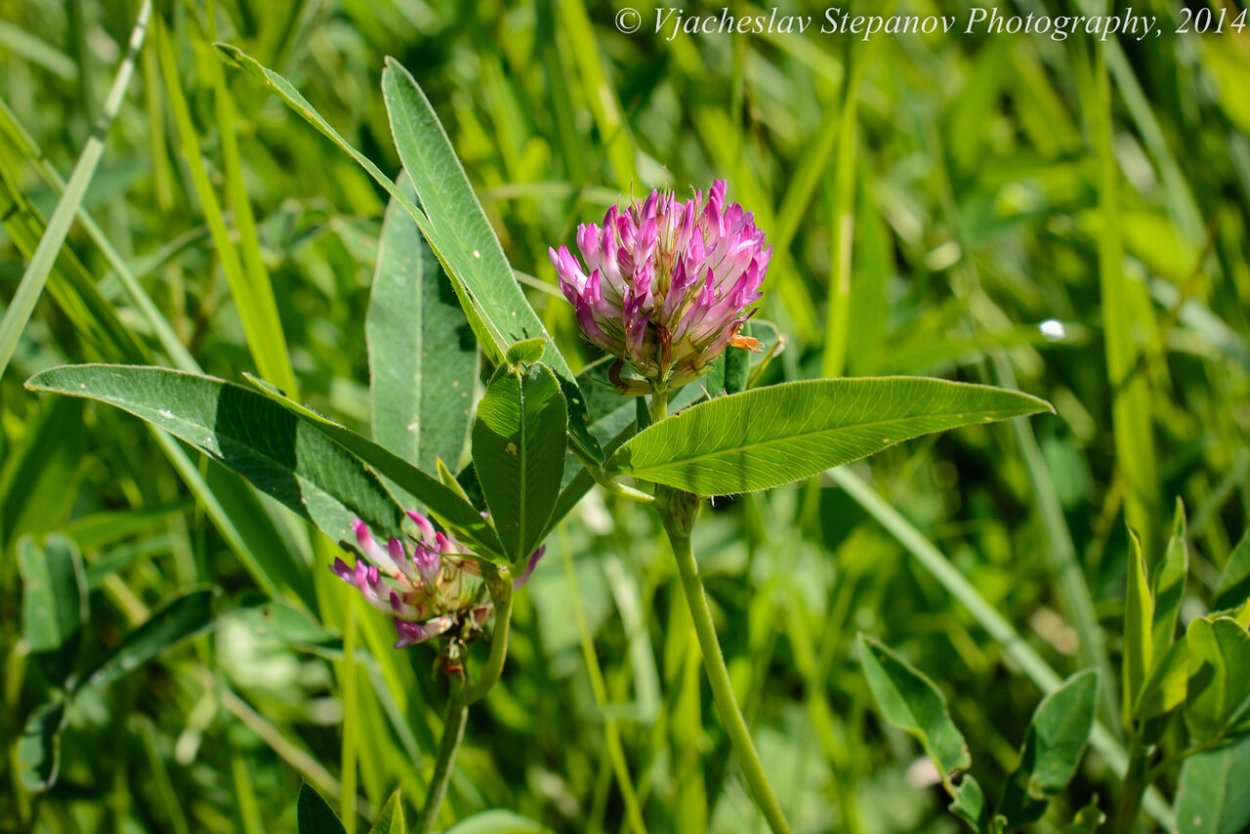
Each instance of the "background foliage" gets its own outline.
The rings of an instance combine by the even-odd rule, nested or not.
[[[288,77],[338,130],[391,175],[399,170],[378,82],[386,54],[410,69],[434,104],[534,305],[569,356],[589,360],[545,253],[622,194],[725,178],[777,247],[762,311],[789,339],[769,379],[915,372],[1018,387],[1054,402],[1059,414],[916,441],[799,486],[717,503],[696,542],[739,695],[791,819],[800,831],[954,831],[934,773],[912,742],[877,718],[854,636],[870,633],[938,682],[988,796],[1008,781],[1042,690],[1086,665],[1104,669],[1099,715],[1114,744],[1120,706],[1110,667],[1119,668],[1132,524],[1150,567],[1162,563],[1176,497],[1187,505],[1190,578],[1181,621],[1238,602],[1215,595],[1250,512],[1246,226],[1250,219],[1250,112],[1236,82],[1250,74],[1247,36],[1170,36],[1096,49],[1083,38],[910,37],[859,42],[815,36],[661,38],[617,32],[613,4],[537,3],[209,2],[161,3],[67,240],[0,382],[0,651],[4,654],[0,828],[54,830],[260,831],[293,827],[301,780],[372,820],[397,784],[410,802],[423,795],[443,702],[428,652],[389,650],[390,635],[326,569],[336,547],[226,471],[118,412],[23,391],[24,378],[62,361],[157,362],[236,379],[251,371],[360,431],[369,429],[365,322],[385,196],[360,169],[210,46],[226,40]],[[472,716],[444,822],[496,807],[538,822],[497,813],[476,830],[616,831],[635,801],[652,831],[744,831],[755,817],[714,715],[666,545],[648,513],[599,494],[549,539],[550,551],[519,600],[505,681]],[[68,177],[90,140],[139,9],[126,0],[0,0],[0,303],[8,307]],[[1066,820],[1095,795],[1105,809],[1116,789],[1105,751],[1091,754],[1047,819]],[[1218,790],[1250,755],[1246,744],[1191,760],[1194,781]],[[59,773],[54,786],[30,741],[61,726]],[[631,772],[627,789],[611,764],[618,745]],[[1172,29],[1174,4],[1142,3]],[[913,2],[900,12],[956,12],[942,4]],[[1175,771],[1157,780],[1163,796],[1176,794]]]

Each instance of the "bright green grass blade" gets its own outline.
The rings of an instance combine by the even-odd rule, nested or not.
[[[84,207],[80,205],[77,218],[117,276],[132,303],[137,307],[154,331],[161,346],[172,362],[182,370],[199,371],[199,366],[176,335],[171,324],[158,309],[140,283],[137,277]],[[5,132],[48,184],[64,195],[67,186],[41,149],[20,123],[4,101],[0,99],[0,131]],[[143,54],[152,54],[152,48],[150,44]]]
[[[158,19],[155,34],[161,67],[181,148],[205,221],[208,226],[242,324],[250,352],[261,375],[286,391],[295,391],[296,384],[271,286],[246,270],[227,226],[224,214],[205,165],[199,137],[182,86],[170,35]],[[242,183],[233,182],[236,192]]]
[[[1099,279],[1106,350],[1107,376],[1113,399],[1112,410],[1117,465],[1124,477],[1127,522],[1140,534],[1148,566],[1156,562],[1156,530],[1159,520],[1158,477],[1153,436],[1151,394],[1140,361],[1141,355],[1133,312],[1136,294],[1125,273],[1120,191],[1120,168],[1113,151],[1112,100],[1103,50],[1099,51],[1093,78],[1086,86],[1092,120],[1091,127],[1100,177],[1098,185],[1099,205],[1102,222],[1098,237]]]
[[[20,27],[0,19],[0,45],[17,55],[43,68],[61,80],[69,82],[75,80],[77,69],[72,59],[63,52],[52,45]]]
[[[102,155],[108,131],[120,107],[135,68],[135,60],[142,46],[151,12],[151,0],[145,0],[137,17],[126,54],[123,58],[104,104],[99,121],[86,143],[67,184],[65,193],[59,201],[33,254],[17,291],[0,321],[0,377],[4,373],[22,332],[27,324],[46,283]]]
[[[609,83],[604,72],[600,50],[583,0],[562,0],[558,4],[562,24],[567,36],[567,42],[573,53],[582,85],[583,98],[592,114],[620,189],[626,191],[638,182],[636,163],[637,152],[629,125],[624,116],[615,90]]]

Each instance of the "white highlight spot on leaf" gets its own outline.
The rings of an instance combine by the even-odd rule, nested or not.
[[[475,259],[480,259],[481,255],[479,250],[473,250],[472,254]]]
[[[1049,319],[1039,324],[1039,329],[1042,334],[1048,338],[1053,339],[1063,339],[1066,335],[1066,329],[1063,323],[1055,319]]]
[[[413,421],[406,426],[406,430],[414,432],[419,430],[419,424],[417,421]]]
[[[174,417],[173,412],[167,409],[161,409],[158,413],[162,418],[167,419],[173,419]]]

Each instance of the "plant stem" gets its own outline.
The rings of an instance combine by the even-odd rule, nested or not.
[[[468,688],[464,698],[467,705],[482,699],[499,680],[505,663],[509,639],[510,623],[513,601],[513,587],[511,578],[507,576],[500,577],[499,573],[484,565],[484,576],[489,587],[494,609],[494,632],[491,639],[490,653],[485,665],[471,687]]]
[[[434,823],[447,791],[455,757],[463,737],[467,721],[469,702],[467,696],[467,687],[462,676],[452,676],[451,689],[438,756],[426,799],[414,828],[415,834],[430,834],[433,830]]]
[[[1131,740],[1128,758],[1128,768],[1122,784],[1115,822],[1115,831],[1119,834],[1129,834],[1134,830],[1143,796],[1148,786],[1147,769],[1149,754],[1148,748],[1142,744],[1138,734],[1134,734]]]
[[[790,829],[768,780],[733,691],[729,675],[714,627],[712,616],[699,576],[689,537],[667,512],[661,512],[674,552],[684,592],[702,654],[704,667],[718,711],[734,751],[737,755],[754,800],[774,834],[789,834]]]
[[[473,684],[467,683],[463,673],[449,675],[450,690],[443,732],[435,768],[422,809],[414,830],[418,834],[429,834],[433,829],[434,823],[446,794],[456,755],[464,735],[469,705],[483,698],[498,681],[506,660],[513,600],[513,588],[511,576],[501,574],[491,566],[483,565],[483,573],[494,607],[494,632],[491,638],[490,652],[486,662]]]

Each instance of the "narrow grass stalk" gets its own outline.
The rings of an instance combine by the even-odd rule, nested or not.
[[[33,254],[19,286],[0,323],[0,377],[4,373],[15,349],[19,338],[35,308],[100,160],[109,129],[119,109],[134,71],[137,57],[142,46],[151,14],[151,1],[146,0],[141,7],[132,31],[127,52],[119,67],[99,118],[72,172],[64,194],[59,201]]]
[[[1094,98],[1089,107],[1091,136],[1097,153],[1100,178],[1098,185],[1099,207],[1102,223],[1098,236],[1099,277],[1103,326],[1105,333],[1107,374],[1112,394],[1112,417],[1117,464],[1124,477],[1126,514],[1129,524],[1139,532],[1148,565],[1159,555],[1157,527],[1160,514],[1157,493],[1158,476],[1153,438],[1151,397],[1146,376],[1136,371],[1141,351],[1134,333],[1134,291],[1124,273],[1124,245],[1121,213],[1119,165],[1113,151],[1112,101],[1105,51],[1100,48],[1097,53],[1088,95]]]
[[[250,352],[262,377],[288,392],[293,392],[295,383],[272,290],[268,285],[253,285],[228,230],[222,208],[215,192],[202,156],[200,142],[186,97],[183,91],[169,33],[158,18],[155,28],[159,57],[181,148],[199,202],[228,282],[243,327]]]
[[[594,698],[604,723],[604,742],[608,757],[619,788],[629,830],[637,834],[646,834],[646,827],[626,759],[616,721],[608,714],[608,691],[595,649],[592,634],[581,602],[574,565],[566,529],[562,524],[559,530],[559,538],[571,603],[577,624],[583,657]]]
[[[1080,655],[1083,664],[1098,669],[1103,684],[1099,687],[1101,718],[1106,726],[1116,733],[1120,725],[1115,687],[1111,683],[1116,679],[1107,649],[1103,631],[1099,624],[1092,595],[1079,561],[1054,482],[1047,467],[1032,427],[1027,419],[1019,418],[1011,421],[1012,429],[1025,461],[1034,498],[1048,541],[1049,562],[1065,611],[1078,635]],[[1008,388],[1016,388],[1016,379],[1008,359],[1001,354],[994,357],[993,366],[998,383]]]
[[[340,670],[340,683],[343,714],[340,770],[342,785],[339,813],[346,834],[355,834],[357,823],[354,805],[357,779],[357,757],[359,741],[359,707],[357,693],[357,673],[356,652],[357,636],[356,613],[357,609],[355,594],[346,595],[346,607],[344,627],[343,658]]]
[[[77,211],[78,220],[117,277],[128,297],[148,322],[161,346],[175,366],[182,370],[200,373],[201,369],[175,334],[172,326],[163,315],[143,288],[135,274],[84,207],[80,204]],[[48,185],[64,195],[68,186],[4,100],[0,100],[0,130],[8,136],[15,146],[27,159]]]

